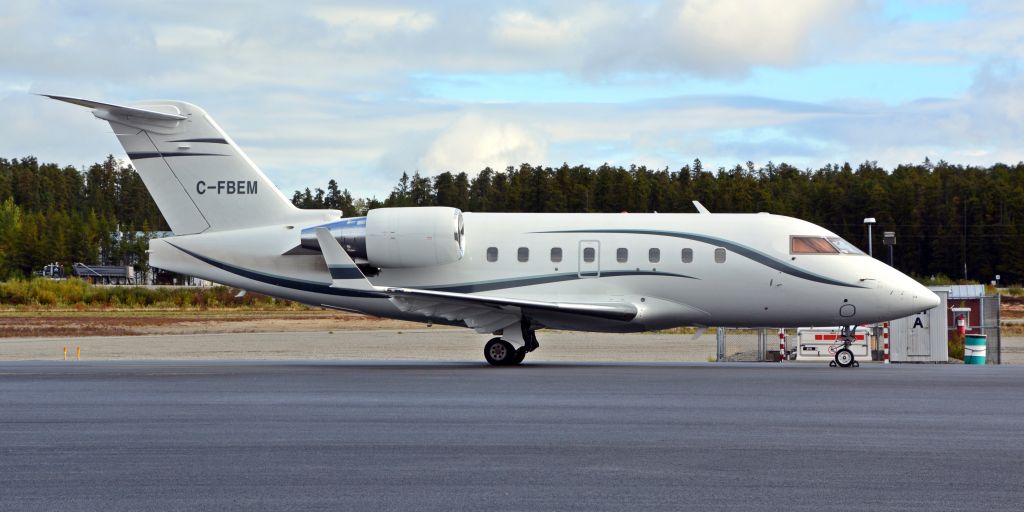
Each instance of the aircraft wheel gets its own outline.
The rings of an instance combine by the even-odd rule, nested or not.
[[[836,352],[835,358],[835,362],[841,367],[850,367],[854,362],[854,356],[851,350],[845,348]]]
[[[514,365],[518,365],[522,363],[526,356],[527,352],[524,347],[515,351],[515,356],[511,364]]]
[[[508,342],[500,338],[493,338],[486,343],[484,349],[485,358],[490,365],[497,366],[505,366],[515,364],[516,352],[515,348]]]

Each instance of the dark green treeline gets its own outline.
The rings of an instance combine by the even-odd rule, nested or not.
[[[9,160],[0,158],[0,278],[29,275],[51,262],[61,262],[70,271],[69,265],[75,262],[89,263],[133,264],[142,269],[146,264],[146,239],[134,237],[135,231],[167,230],[166,224],[134,169],[120,163],[110,155],[104,162],[95,164],[83,171],[69,166],[61,167],[55,164],[41,164],[33,157]],[[127,234],[118,240],[113,234],[119,229]]]
[[[969,167],[942,162],[900,166],[888,171],[869,161],[858,166],[830,165],[814,170],[802,170],[785,164],[747,165],[708,171],[697,160],[677,170],[603,166],[596,168],[564,165],[556,168],[525,165],[499,172],[487,168],[475,176],[445,172],[433,177],[404,174],[386,199],[355,198],[332,179],[326,187],[294,192],[293,203],[304,208],[337,208],[349,215],[361,215],[368,209],[385,206],[452,206],[468,211],[546,212],[694,212],[691,200],[698,200],[714,212],[767,212],[798,217],[826,227],[866,250],[868,236],[862,219],[875,216],[874,245],[876,258],[888,260],[887,248],[882,246],[882,231],[896,231],[895,266],[905,272],[924,276],[941,274],[963,279],[965,258],[968,278],[986,282],[1001,273],[1004,284],[1024,281],[1024,164]],[[136,173],[111,157],[84,170],[39,163],[33,158],[0,161],[0,276],[25,275],[50,261],[116,263],[144,257],[145,240],[113,240],[111,234],[118,226],[126,232],[168,229]]]
[[[536,167],[525,164],[499,173],[487,168],[472,179],[465,173],[442,173],[432,178],[405,174],[386,200],[352,200],[348,193],[334,194],[320,190],[296,192],[292,201],[305,208],[329,207],[342,209],[346,214],[363,214],[369,207],[450,205],[467,211],[524,212],[695,212],[691,200],[698,200],[715,213],[767,212],[801,218],[828,228],[867,251],[867,233],[864,217],[876,217],[873,233],[874,256],[888,262],[888,249],[881,244],[883,231],[896,231],[894,262],[899,270],[921,276],[942,274],[962,280],[966,255],[967,278],[987,282],[1000,273],[1003,283],[1016,283],[1024,279],[1024,163],[981,168],[926,161],[917,165],[901,165],[890,172],[869,161],[858,166],[829,165],[816,170],[802,170],[786,164],[746,165],[710,172],[698,160],[677,170],[602,165],[595,169],[582,166]]]

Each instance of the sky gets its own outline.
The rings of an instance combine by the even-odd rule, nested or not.
[[[286,194],[307,187],[324,187],[332,177],[355,195],[385,197],[403,172],[428,175],[520,165],[638,165],[675,169],[700,157],[706,168],[775,161],[813,169],[829,163],[875,161],[887,168],[926,159],[981,165],[1024,161],[1024,2],[985,0],[653,0],[465,1],[251,2],[227,0],[40,1],[4,0],[0,14],[0,158],[35,156],[42,161],[81,167],[124,152],[107,126],[80,108],[33,95],[43,93],[82,97],[116,104],[153,99],[180,99],[203,107]]]

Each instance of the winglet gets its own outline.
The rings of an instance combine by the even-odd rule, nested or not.
[[[46,94],[37,94],[40,96],[93,109],[95,111],[105,111],[116,115],[129,116],[146,119],[166,121],[178,121],[187,119],[186,117],[178,114],[168,113],[134,107],[111,104],[90,100],[78,98]]]
[[[703,205],[698,201],[696,200],[691,201],[700,214],[710,214],[711,212]]]
[[[343,249],[327,228],[318,227],[315,231],[322,253],[331,275],[333,281],[332,288],[338,288],[364,290],[377,290],[366,278],[362,272],[355,264],[351,258]]]

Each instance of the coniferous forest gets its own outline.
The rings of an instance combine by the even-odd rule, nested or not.
[[[895,231],[894,265],[904,272],[920,276],[943,275],[987,282],[999,273],[1002,284],[1024,281],[1024,164],[977,167],[927,161],[886,170],[873,163],[830,165],[817,169],[799,169],[786,164],[746,165],[708,170],[697,160],[673,170],[603,165],[597,168],[564,165],[556,168],[527,165],[496,171],[488,168],[476,174],[445,172],[432,177],[403,173],[387,198],[356,198],[332,179],[322,188],[294,191],[293,202],[301,208],[337,208],[349,215],[360,215],[370,208],[393,206],[453,206],[469,212],[695,212],[691,200],[698,200],[715,213],[767,212],[798,217],[828,228],[867,251],[866,217],[876,217],[873,233],[874,255],[888,262],[888,249],[882,245],[882,231]],[[50,262],[131,263],[144,268],[146,240],[133,233],[168,229],[134,169],[112,157],[85,169],[41,163],[30,157],[12,160],[0,159],[0,277],[27,275]]]

